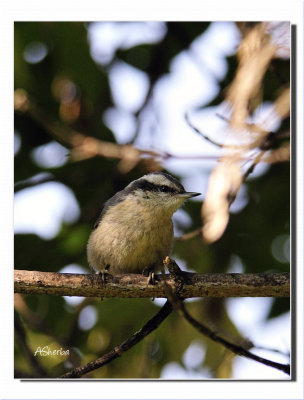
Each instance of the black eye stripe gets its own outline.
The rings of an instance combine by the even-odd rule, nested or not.
[[[154,172],[147,175],[154,176],[162,176],[172,183],[176,189],[176,191],[183,191],[184,189],[183,187],[175,178],[168,174],[163,172]],[[166,184],[165,186],[167,186]]]
[[[148,181],[145,181],[143,185],[142,184],[141,189],[154,192],[159,192],[172,193],[176,193],[177,191],[177,190],[166,185],[159,185],[152,183]]]
[[[161,185],[155,184],[144,179],[140,179],[142,180],[136,181],[130,186],[129,190],[130,192],[134,192],[135,190],[140,189],[144,191],[157,192],[174,193],[178,192],[178,190],[169,186],[165,185]]]
[[[158,188],[159,191],[169,193],[169,192],[173,193],[177,191],[176,190],[170,187],[165,185],[158,186],[159,190]]]

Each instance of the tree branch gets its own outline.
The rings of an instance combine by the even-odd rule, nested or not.
[[[231,342],[222,337],[205,325],[199,322],[188,313],[182,300],[185,300],[180,296],[185,281],[183,277],[184,273],[174,261],[168,257],[165,258],[164,264],[172,274],[175,281],[175,287],[173,290],[164,280],[164,284],[168,300],[171,304],[174,310],[197,330],[205,336],[215,342],[219,343],[237,355],[242,356],[268,366],[272,367],[290,375],[290,364],[283,364],[272,361],[256,355],[248,351],[248,349],[243,346],[238,345]],[[254,346],[250,341],[250,347]]]
[[[283,364],[269,360],[254,354],[250,352],[242,346],[235,344],[229,341],[218,335],[218,334],[199,322],[190,315],[186,310],[184,304],[178,299],[173,302],[173,306],[179,314],[183,317],[197,330],[205,336],[209,338],[213,341],[221,344],[237,355],[246,357],[247,358],[258,362],[267,366],[269,366],[279,370],[289,375],[290,375],[290,364]],[[172,298],[170,301],[172,302]]]
[[[113,275],[106,275],[106,285],[98,274],[73,274],[20,270],[15,270],[14,289],[16,293],[53,295],[62,296],[76,296],[109,298],[113,297],[122,298],[167,298],[165,286],[161,284],[147,285],[147,278],[139,274]],[[289,297],[290,291],[290,278],[289,273],[261,273],[255,274],[219,273],[199,274],[183,272],[184,282],[180,295],[184,298],[201,297]],[[173,289],[175,284],[174,277],[169,274],[157,276],[160,281],[166,280],[167,285]]]
[[[14,329],[15,337],[16,341],[19,345],[24,357],[27,361],[32,370],[31,373],[31,377],[47,378],[47,373],[39,362],[37,357],[35,357],[28,344],[27,335],[25,330],[21,319],[18,313],[15,311],[14,319],[14,323],[15,331]]]
[[[64,374],[59,378],[78,378],[87,373],[99,368],[108,363],[119,357],[142,340],[149,334],[157,328],[168,316],[172,311],[172,307],[168,300],[157,314],[151,319],[138,331],[126,340],[106,354],[87,364],[83,366],[78,367]]]

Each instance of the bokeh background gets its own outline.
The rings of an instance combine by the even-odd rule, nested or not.
[[[185,119],[185,112],[194,124],[215,141],[224,143],[227,132],[225,94],[235,75],[238,64],[237,51],[244,33],[244,24],[228,22],[95,22],[15,22],[15,268],[29,270],[90,273],[86,257],[86,244],[93,225],[105,201],[131,181],[150,171],[163,168],[178,178],[188,190],[202,192],[202,197],[189,201],[174,216],[175,233],[177,237],[201,227],[201,206],[207,190],[209,177],[224,151],[194,132]],[[56,377],[74,367],[88,362],[109,351],[141,327],[163,305],[163,300],[133,299],[93,299],[22,295],[15,294],[15,377]],[[229,224],[223,236],[215,243],[207,245],[199,235],[184,241],[176,239],[172,255],[182,268],[200,273],[217,272],[287,272],[290,266],[290,162],[272,164],[260,163],[242,186],[232,206]],[[287,379],[286,374],[236,356],[202,336],[174,313],[157,330],[121,358],[88,375],[92,378],[237,379]],[[289,362],[290,330],[289,299],[244,298],[240,299],[198,299],[187,301],[187,308],[199,320],[236,343],[255,343],[255,353],[280,362]],[[265,129],[279,133],[289,129],[289,118],[275,118],[271,112],[274,100],[290,79],[290,55],[283,52],[272,60],[251,111],[252,122],[264,124]],[[111,143],[131,144],[140,149],[157,152],[158,158],[146,153],[136,163],[128,158],[94,156],[94,152],[77,151],[77,134]],[[48,346],[52,349],[69,349],[70,356],[32,357],[38,346]],[[74,147],[66,138],[74,137]]]

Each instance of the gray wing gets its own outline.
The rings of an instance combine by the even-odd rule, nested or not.
[[[109,208],[121,202],[126,197],[128,193],[124,192],[126,191],[121,191],[119,192],[118,192],[112,197],[108,200],[106,202],[104,205],[100,214],[94,225],[94,229],[96,229],[99,225],[102,219],[107,212]]]

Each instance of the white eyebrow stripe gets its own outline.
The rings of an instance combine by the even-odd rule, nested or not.
[[[177,190],[179,191],[182,189],[178,186],[172,181],[165,176],[160,174],[155,174],[153,175],[146,175],[142,178],[149,182],[160,186],[164,185]]]

